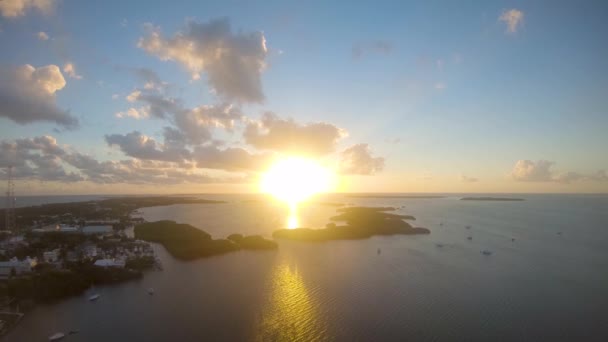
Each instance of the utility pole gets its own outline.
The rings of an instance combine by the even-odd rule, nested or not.
[[[12,170],[13,172],[13,166],[8,166],[7,171],[8,181],[6,195],[5,218],[6,220],[5,225],[5,229],[13,233],[16,229],[15,204],[16,202],[14,189],[15,185],[13,179]]]

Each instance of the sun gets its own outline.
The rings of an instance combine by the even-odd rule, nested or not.
[[[270,194],[279,200],[283,201],[291,206],[295,206],[299,203],[318,193],[331,191],[335,187],[334,173],[329,169],[310,159],[295,157],[291,157],[279,160],[272,165],[269,170],[262,175],[260,184],[262,192]]]

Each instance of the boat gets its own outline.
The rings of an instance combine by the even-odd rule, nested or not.
[[[445,245],[442,245],[444,244],[438,243],[437,242],[436,247],[441,248]]]
[[[492,253],[492,252],[488,250],[484,250],[480,252],[484,255],[491,255]]]
[[[147,292],[148,292],[149,295],[153,295],[154,293],[154,289],[152,288],[148,288]]]
[[[468,240],[472,240],[472,236],[468,236],[470,237],[467,237]]]
[[[48,337],[49,341],[57,341],[63,339],[65,336],[65,334],[60,332],[58,332]]]
[[[471,227],[472,226],[468,225],[464,227],[467,229],[471,229]]]
[[[88,299],[90,301],[95,301],[99,299],[100,297],[100,295],[96,293],[96,294],[91,295]]]
[[[379,247],[377,250],[377,254],[380,255],[381,254],[381,250]]]

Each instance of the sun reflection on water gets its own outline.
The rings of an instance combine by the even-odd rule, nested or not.
[[[272,277],[272,293],[262,314],[257,339],[259,341],[309,341],[323,339],[324,330],[318,316],[318,310],[310,295],[308,290],[297,268],[290,267],[286,262],[275,267]]]
[[[299,227],[299,222],[297,210],[297,205],[292,203],[289,207],[289,212],[287,220],[287,228],[290,229],[294,229]]]

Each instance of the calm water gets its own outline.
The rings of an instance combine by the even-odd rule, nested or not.
[[[85,295],[38,307],[28,312],[22,323],[4,339],[11,341],[44,341],[55,331],[81,330],[79,334],[67,337],[65,341],[158,341],[245,340],[438,341],[608,341],[608,196],[528,195],[525,202],[478,202],[458,201],[456,197],[437,199],[363,199],[334,197],[328,200],[363,205],[406,206],[400,211],[417,216],[416,224],[431,229],[431,235],[380,237],[364,240],[306,244],[281,241],[278,252],[241,252],[189,262],[176,261],[160,247],[155,247],[164,264],[164,271],[147,273],[142,280],[98,289],[102,296],[96,303],[87,302]],[[235,232],[268,234],[288,221],[286,210],[280,206],[262,204],[240,196],[204,196],[228,199],[231,203],[216,205],[180,205],[144,209],[144,215],[148,220],[171,219],[192,224],[220,238]],[[310,205],[300,209],[299,218],[301,226],[321,226],[334,213],[335,207]],[[156,289],[154,297],[145,293],[148,286]],[[480,255],[484,248],[493,251],[491,256]]]

